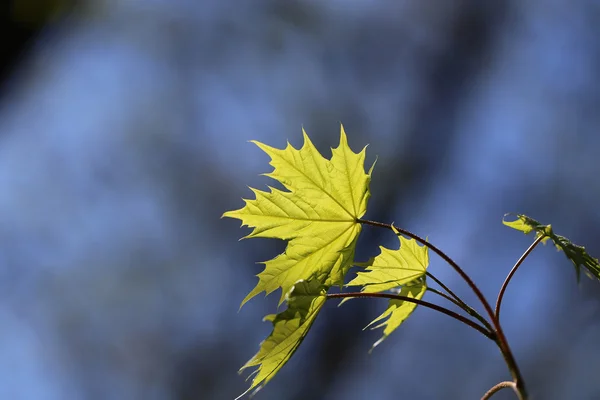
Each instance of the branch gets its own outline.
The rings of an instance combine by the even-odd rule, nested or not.
[[[395,226],[391,224],[387,224],[368,220],[358,219],[357,222],[378,227],[386,228],[391,230],[395,229],[399,233],[416,240],[418,242],[427,247],[437,254],[453,268],[461,277],[473,291],[485,309],[486,313],[493,319],[494,317],[494,313],[490,305],[483,295],[479,288],[475,284],[468,275],[464,272],[460,266],[441,250],[426,240],[411,232]]]
[[[448,296],[443,293],[428,287],[427,290],[437,294],[445,298],[455,304],[462,309],[468,314],[480,321],[489,331],[493,331],[493,328],[488,321],[477,312],[477,311],[467,304],[432,274],[430,272],[426,272],[426,275],[439,285],[442,289],[446,291],[450,296]]]
[[[432,309],[449,316],[469,326],[478,331],[491,340],[496,341],[496,337],[495,333],[487,330],[487,329],[473,321],[451,310],[449,310],[441,306],[418,299],[400,295],[388,293],[376,293],[354,292],[348,293],[335,293],[326,295],[327,299],[340,298],[385,298],[395,300],[400,300],[410,302],[428,308]]]
[[[426,276],[433,280],[436,283],[451,296],[457,301],[462,304],[464,304],[464,302],[452,291],[444,284],[431,273],[427,270],[426,275]]]
[[[507,276],[505,280],[502,285],[497,298],[495,309],[495,315],[497,320],[500,321],[500,309],[503,297],[507,287],[514,274],[515,274],[518,268],[533,250],[546,236],[544,235],[539,235],[536,239],[522,255],[515,264]]]
[[[520,393],[517,388],[515,383],[511,381],[505,381],[499,383],[495,385],[487,391],[481,399],[482,400],[489,400],[492,396],[492,395],[501,390],[505,388],[512,388],[513,390],[517,395],[519,399],[520,400],[522,400],[522,397]]]
[[[445,293],[433,288],[427,286],[426,290],[438,295],[439,296],[449,301],[454,304],[458,307],[464,310],[463,305],[458,301]]]
[[[418,242],[427,247],[437,254],[445,261],[456,271],[472,290],[480,301],[491,320],[496,334],[495,342],[496,342],[514,379],[516,387],[523,399],[527,399],[527,394],[521,373],[498,319],[497,319],[493,310],[481,291],[468,275],[464,272],[460,266],[441,250],[421,237],[411,232],[393,225],[369,220],[357,219],[357,222],[391,230],[395,229],[398,233],[414,239]]]

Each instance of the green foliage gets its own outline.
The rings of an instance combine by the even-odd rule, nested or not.
[[[326,288],[317,281],[298,281],[291,290],[287,298],[288,309],[278,314],[267,315],[263,320],[273,322],[273,331],[261,344],[259,352],[241,368],[240,372],[249,367],[257,366],[256,374],[249,389],[237,398],[238,399],[256,387],[265,385],[285,364],[293,354],[301,343],[326,300]]]
[[[581,267],[585,268],[586,275],[592,278],[600,279],[600,264],[598,259],[591,257],[587,252],[584,247],[573,243],[565,237],[554,233],[550,225],[543,225],[534,219],[522,214],[516,214],[517,219],[513,221],[502,220],[504,224],[512,228],[523,232],[527,234],[535,230],[537,236],[545,236],[543,241],[550,239],[559,251],[563,251],[568,259],[573,263],[576,273],[578,282],[580,278]]]
[[[403,286],[400,290],[395,291],[400,295],[418,299],[422,298],[426,290],[425,275],[429,262],[428,249],[424,246],[419,246],[415,239],[407,239],[402,236],[394,229],[399,241],[400,247],[396,250],[390,250],[380,245],[380,254],[376,257],[363,264],[365,271],[358,274],[347,286],[362,286],[361,292],[375,293],[397,288]],[[386,311],[367,326],[368,327],[386,318],[384,322],[371,328],[384,327],[383,337],[374,344],[373,349],[393,332],[416,308],[417,304],[400,300],[390,300]]]
[[[255,229],[245,238],[258,237],[277,238],[289,241],[284,253],[265,263],[265,270],[258,275],[259,283],[245,298],[242,304],[264,290],[267,294],[281,288],[280,305],[294,284],[300,280],[316,280],[327,286],[343,284],[345,275],[352,265],[356,242],[362,226],[356,220],[365,214],[368,200],[370,196],[369,187],[371,172],[365,173],[364,169],[365,149],[358,153],[352,152],[348,145],[346,135],[342,126],[339,146],[332,150],[331,160],[324,159],[303,131],[304,145],[298,150],[289,145],[281,150],[253,141],[261,149],[270,156],[274,171],[265,175],[281,182],[288,191],[284,191],[270,187],[268,192],[252,189],[256,200],[245,200],[246,205],[238,210],[226,212],[223,216],[242,220],[243,224]]]
[[[273,333],[261,344],[260,350],[242,369],[254,366],[259,368],[249,390],[267,383],[289,359],[307,333],[325,299],[322,295],[332,285],[343,285],[345,276],[352,265],[357,239],[362,227],[357,220],[365,214],[370,193],[368,188],[373,166],[367,173],[364,169],[365,149],[355,154],[348,145],[346,135],[342,125],[339,146],[333,149],[331,160],[323,158],[303,130],[304,144],[299,150],[289,144],[281,150],[253,141],[261,149],[271,157],[272,172],[265,175],[279,181],[287,191],[269,187],[269,191],[252,190],[255,195],[255,200],[245,200],[245,206],[239,210],[224,212],[223,217],[242,219],[242,224],[255,229],[245,238],[259,237],[276,238],[288,241],[285,252],[265,263],[265,269],[258,275],[259,283],[242,301],[242,305],[257,294],[264,291],[268,294],[281,288],[280,305],[287,297],[288,309],[281,314],[266,316],[274,325]]]
[[[380,254],[376,257],[363,265],[366,267],[364,272],[359,272],[356,278],[351,281],[347,286],[363,286],[362,291],[370,293],[380,292],[398,287],[415,280],[425,275],[429,262],[428,251],[427,247],[418,245],[414,239],[407,239],[400,235],[395,231],[400,243],[399,249],[395,250],[391,250],[380,246]]]
[[[543,225],[534,219],[522,214],[517,214],[517,219],[513,221],[506,221],[505,218],[512,214],[508,213],[504,215],[503,224],[517,230],[521,231],[526,234],[528,234],[533,231],[535,231],[537,235],[546,235],[547,229],[550,229],[550,225]]]
[[[371,329],[376,329],[384,326],[383,337],[373,344],[372,348],[376,347],[404,322],[416,308],[418,304],[401,300],[389,300],[388,306],[385,312],[370,323],[367,327],[373,326]],[[418,279],[403,286],[400,290],[395,290],[399,295],[421,300],[427,289],[424,275],[423,277]],[[372,326],[372,325],[384,319],[388,319],[378,325]]]
[[[269,187],[268,191],[251,189],[256,198],[245,201],[245,206],[237,210],[225,212],[222,217],[235,218],[254,230],[245,238],[261,237],[287,240],[285,252],[266,262],[256,287],[243,299],[242,304],[263,291],[269,294],[281,288],[279,304],[288,303],[285,311],[264,317],[273,324],[273,331],[261,344],[258,352],[239,371],[255,366],[251,387],[239,397],[268,383],[293,355],[307,334],[327,299],[363,297],[389,298],[386,310],[366,327],[383,328],[383,335],[373,346],[377,346],[399,327],[411,314],[419,304],[450,316],[481,333],[497,344],[513,378],[513,382],[503,382],[493,387],[484,398],[505,387],[512,387],[521,399],[526,400],[527,394],[522,377],[500,326],[499,315],[501,301],[507,285],[515,271],[540,241],[550,240],[573,262],[578,275],[582,265],[589,275],[600,279],[600,264],[586,252],[584,248],[553,232],[551,227],[524,215],[518,215],[515,221],[502,221],[505,225],[528,234],[535,231],[537,239],[516,263],[500,290],[494,311],[479,289],[463,270],[443,252],[423,238],[391,225],[361,219],[365,213],[370,195],[369,186],[373,167],[366,173],[364,167],[366,147],[356,154],[350,148],[342,126],[338,148],[332,149],[331,159],[324,159],[303,130],[304,144],[299,150],[289,144],[282,150],[252,141],[270,157],[274,171],[265,175],[281,183],[285,190]],[[472,319],[435,304],[421,301],[427,289],[426,279],[430,248],[454,269],[472,289],[483,306],[489,318],[485,318],[431,274],[430,278],[446,292],[429,289],[458,307]],[[400,247],[395,251],[380,246],[380,254],[365,263],[354,262],[354,254],[362,224],[391,229],[397,235]],[[347,273],[353,265],[364,268],[346,286],[360,287],[360,293],[328,293],[332,286],[343,286]]]

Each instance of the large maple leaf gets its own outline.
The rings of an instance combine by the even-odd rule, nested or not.
[[[304,143],[299,150],[288,144],[285,149],[277,149],[253,140],[256,145],[271,157],[270,165],[274,167],[274,171],[265,175],[279,181],[287,191],[269,187],[269,191],[251,189],[257,198],[246,201],[244,208],[226,212],[223,216],[242,220],[242,224],[254,228],[246,238],[263,237],[289,240],[284,253],[264,263],[266,268],[258,275],[259,282],[243,301],[242,305],[256,295],[264,291],[268,294],[281,287],[280,305],[295,283],[301,280],[310,281],[315,280],[326,286],[342,285],[346,273],[352,265],[356,242],[362,226],[356,221],[365,214],[368,200],[370,196],[369,185],[372,168],[367,174],[364,169],[365,149],[355,154],[348,145],[346,135],[342,125],[339,146],[333,149],[330,161],[321,156],[303,129]]]

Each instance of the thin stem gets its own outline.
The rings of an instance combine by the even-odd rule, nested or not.
[[[502,285],[497,298],[495,309],[495,315],[497,320],[500,321],[500,310],[502,301],[507,287],[510,281],[517,270],[523,262],[533,250],[546,236],[544,235],[539,235],[535,240],[522,255],[515,264],[507,276],[505,280]]]
[[[495,332],[497,336],[497,344],[504,358],[510,372],[513,378],[514,384],[520,400],[524,400],[528,397],[524,382],[520,370],[501,327],[499,321],[495,318],[492,319],[495,328]]]
[[[411,232],[393,225],[369,220],[357,219],[357,222],[377,227],[393,230],[395,229],[398,233],[414,239],[418,242],[427,247],[437,254],[445,261],[456,271],[472,290],[481,303],[492,322],[496,335],[496,342],[504,358],[518,391],[523,400],[527,398],[527,394],[523,379],[520,371],[501,326],[490,304],[486,299],[481,291],[472,280],[462,269],[462,268],[440,249],[419,236]]]
[[[467,304],[444,284],[431,273],[426,271],[426,275],[439,285],[442,289],[446,291],[453,298],[451,298],[436,290],[434,290],[428,287],[427,289],[447,299],[455,304],[462,309],[468,314],[475,318],[483,324],[488,330],[492,331],[494,330],[490,323],[473,308]]]
[[[487,391],[481,399],[482,400],[489,400],[492,396],[492,395],[501,390],[505,388],[512,388],[520,400],[522,400],[523,399],[520,392],[519,392],[515,383],[511,381],[505,381],[499,383],[495,385]]]
[[[483,295],[483,294],[467,274],[463,271],[461,267],[446,254],[434,245],[417,235],[411,232],[393,225],[369,220],[358,219],[357,222],[374,226],[398,231],[399,234],[402,234],[416,240],[418,242],[427,247],[437,254],[455,270],[473,291],[485,309],[487,314],[493,319],[494,315],[493,311],[490,305]]]
[[[426,276],[430,278],[451,296],[457,301],[463,304],[465,303],[460,299],[461,298],[457,295],[450,289],[432,274],[431,272],[427,271]]]
[[[410,302],[428,308],[432,309],[451,317],[475,329],[491,340],[496,341],[496,337],[494,332],[490,331],[473,321],[455,312],[433,303],[410,297],[388,293],[376,293],[354,292],[348,293],[339,293],[327,294],[327,299],[340,298],[385,298],[395,300],[400,300]]]
[[[488,331],[492,332],[494,331],[493,327],[489,323],[489,322],[473,309],[462,301],[461,299],[455,299],[444,293],[428,286],[426,290],[438,295],[451,302],[471,316],[475,318],[482,323],[483,326],[488,329]]]
[[[458,307],[464,310],[463,305],[458,301],[445,293],[430,287],[427,287],[426,290],[436,294],[451,302],[457,306]]]

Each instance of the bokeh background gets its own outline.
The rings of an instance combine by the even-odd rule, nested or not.
[[[600,160],[600,5],[597,1],[519,0],[497,2],[465,1],[312,0],[9,0],[3,3],[0,96],[0,399],[109,399],[233,399],[248,386],[237,372],[271,330],[260,318],[275,311],[278,295],[259,296],[238,312],[240,302],[256,282],[260,263],[283,251],[284,243],[260,239],[237,242],[246,232],[235,220],[219,219],[224,211],[240,207],[251,186],[263,188],[270,180],[258,174],[270,171],[267,156],[247,141],[253,138],[281,148],[287,141],[299,147],[303,126],[327,158],[339,139],[339,121],[343,122],[354,151],[368,143],[368,165],[378,157],[367,218],[396,224],[428,237],[464,267],[492,300],[505,275],[532,239],[501,225],[504,212],[525,212],[600,255]],[[369,355],[368,350],[381,333],[361,329],[385,308],[385,302],[356,300],[341,308],[329,303],[299,351],[255,399],[478,399],[491,385],[510,377],[498,351],[489,340],[455,321],[426,309],[418,309],[408,322]],[[520,269],[506,295],[502,316],[506,331],[534,399],[600,399],[600,283],[584,279],[577,285],[571,263],[551,246],[540,247]],[[377,244],[392,246],[396,240],[389,232],[365,228],[356,257],[364,260],[377,253]],[[475,305],[474,296],[450,268],[432,256],[431,271]],[[507,389],[493,399],[514,399]]]

